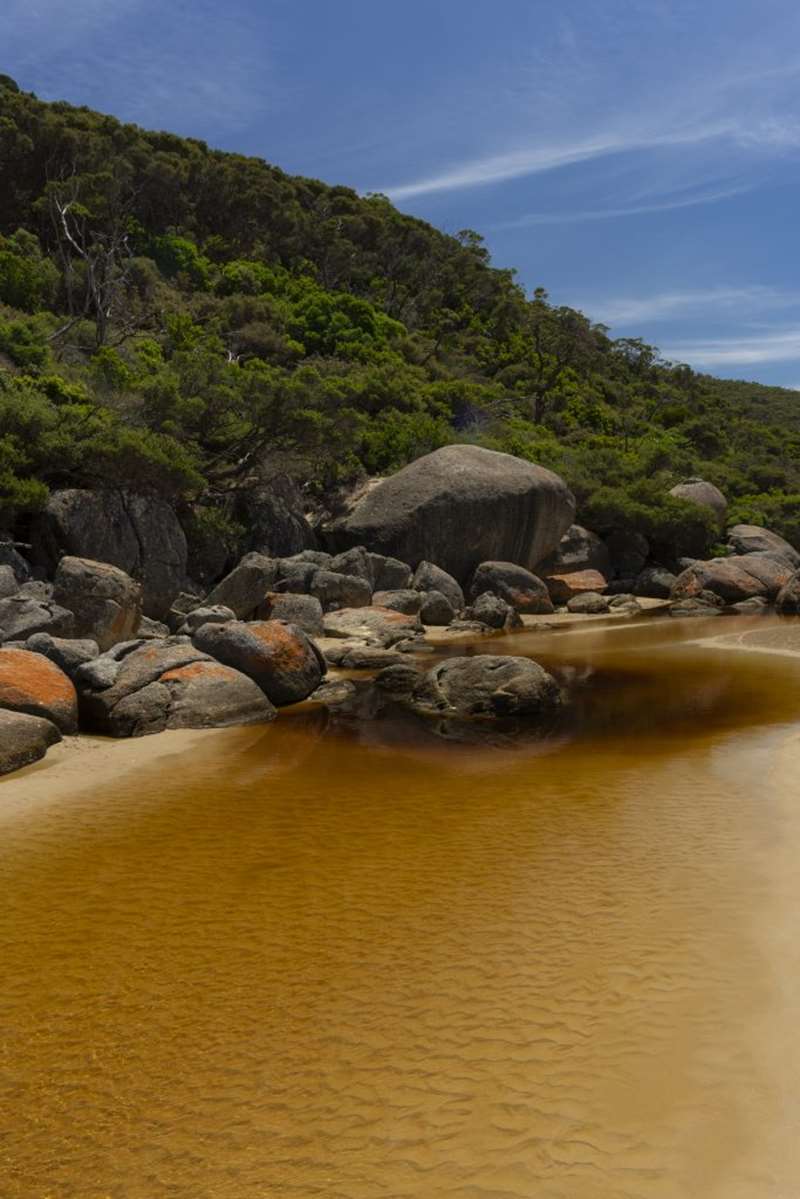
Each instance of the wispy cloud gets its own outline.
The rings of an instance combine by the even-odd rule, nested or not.
[[[529,213],[515,219],[497,223],[488,227],[490,231],[504,231],[544,225],[566,224],[605,220],[643,214],[656,213],[716,203],[751,191],[755,185],[743,183],[735,186],[702,192],[692,196],[677,197],[660,202],[636,204],[623,207],[611,207],[603,209]]]
[[[733,312],[751,319],[756,315],[788,309],[800,305],[800,293],[759,285],[719,286],[705,289],[673,290],[640,297],[614,298],[592,300],[580,306],[611,326],[643,324],[650,322],[676,320],[700,315],[711,320],[723,313],[728,317]]]
[[[800,326],[755,337],[737,337],[703,340],[693,340],[663,348],[662,356],[670,361],[685,362],[691,365],[713,368],[725,368],[787,362],[800,361]]]

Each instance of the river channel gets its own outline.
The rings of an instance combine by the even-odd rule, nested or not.
[[[22,777],[0,783],[0,1193],[4,1199],[744,1199],[794,1199],[800,1192],[800,661],[777,651],[799,634],[793,625],[720,619],[508,636],[490,649],[529,654],[557,672],[572,694],[571,714],[546,734],[473,738],[387,713],[370,721],[301,711],[267,727],[205,733],[185,751],[154,757],[108,781],[92,778],[92,753],[69,796],[26,802]],[[51,765],[25,772],[37,787]]]

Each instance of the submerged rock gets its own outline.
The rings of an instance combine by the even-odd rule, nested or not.
[[[378,676],[378,685],[396,701],[424,714],[498,718],[515,716],[536,717],[549,717],[560,707],[562,700],[560,689],[555,679],[537,663],[530,659],[514,656],[477,655],[449,659],[424,674],[405,664],[388,668]]]

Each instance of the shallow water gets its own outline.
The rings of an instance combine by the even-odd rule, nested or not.
[[[407,1199],[788,1199],[800,1193],[797,915],[800,898],[800,818],[786,741],[800,725],[800,661],[693,646],[686,639],[733,629],[653,621],[637,629],[515,636],[492,645],[545,660],[573,690],[572,715],[547,736],[468,744],[458,730],[442,739],[410,719],[328,720],[318,712],[283,717],[273,727],[215,733],[196,751],[59,804],[14,812],[1,826],[0,1191],[4,1199]]]

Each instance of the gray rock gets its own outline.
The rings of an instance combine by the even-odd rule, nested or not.
[[[90,727],[117,737],[141,736],[166,729],[224,727],[266,722],[275,718],[275,709],[256,684],[242,673],[221,664],[191,645],[171,638],[160,643],[148,642],[132,650],[118,663],[108,656],[82,667],[78,673],[82,717]],[[114,680],[107,686],[97,667],[109,663]]]
[[[470,584],[469,593],[473,603],[482,593],[491,592],[504,600],[520,614],[549,614],[553,612],[553,605],[545,583],[531,572],[515,564],[506,562],[483,562],[477,569]]]
[[[410,615],[416,615],[420,610],[423,600],[423,594],[413,589],[394,590],[373,592],[372,604]]]
[[[203,604],[203,597],[193,592],[181,592],[174,601],[167,617],[167,623],[170,630],[175,630],[183,624],[186,616],[192,611]]]
[[[170,630],[169,626],[159,621],[152,620],[150,617],[143,616],[140,621],[137,632],[139,637],[145,639],[164,639],[170,635]]]
[[[800,614],[800,570],[789,577],[777,596],[775,604],[776,610],[780,615],[795,615]]]
[[[749,553],[738,556],[714,559],[706,562],[697,562],[679,575],[672,589],[671,596],[673,600],[695,598],[702,590],[714,593],[727,603],[735,603],[758,595],[767,600],[774,600],[795,571],[792,565],[782,556],[763,553]]]
[[[619,593],[608,598],[608,605],[609,611],[614,612],[622,610],[632,612],[638,612],[642,610],[637,598],[633,594],[627,593]]]
[[[9,598],[0,600],[0,641],[25,640],[31,635],[38,632],[48,632],[55,636],[71,636],[74,630],[75,620],[72,612],[50,601],[42,601],[25,596],[16,595]]]
[[[333,555],[327,552],[320,550],[312,550],[308,549],[280,560],[285,564],[304,563],[327,569],[331,569],[331,564],[333,560]]]
[[[11,566],[3,563],[0,567],[0,599],[7,598],[16,594],[19,590],[20,584]]]
[[[585,592],[572,597],[566,604],[569,613],[573,614],[596,615],[609,613],[609,601],[601,594],[589,592]]]
[[[77,729],[78,703],[76,691],[70,679],[54,662],[39,654],[23,649],[2,648],[0,652],[0,708],[42,717],[50,721],[63,733],[75,733]]]
[[[413,572],[407,564],[394,558],[372,552],[368,555],[371,563],[373,584],[376,591],[391,591],[410,589]]]
[[[267,592],[272,590],[278,576],[279,565],[275,560],[255,552],[246,554],[233,570],[211,590],[203,602],[204,607],[225,607],[233,611],[237,619],[245,619],[251,617],[262,602]]]
[[[716,518],[719,528],[724,528],[727,516],[728,504],[726,497],[716,486],[700,478],[690,478],[673,487],[669,492],[671,496],[688,501],[702,507],[710,509]]]
[[[323,619],[324,634],[329,637],[354,638],[378,643],[384,646],[389,646],[415,635],[421,628],[419,618],[376,606],[346,609],[326,613]]]
[[[74,633],[76,637],[86,637],[95,640],[102,652],[118,642],[128,640],[137,631],[142,612],[142,590],[140,585],[118,568],[109,564],[76,557],[63,557],[59,563],[55,578],[54,599],[57,604],[73,613],[75,618]]]
[[[30,580],[20,585],[16,593],[18,597],[34,599],[45,602],[49,602],[53,599],[54,587],[52,583],[44,580]]]
[[[0,564],[10,566],[18,583],[21,584],[31,579],[32,575],[30,563],[21,555],[13,542],[0,542]]]
[[[79,667],[97,658],[100,653],[98,644],[92,639],[67,639],[55,637],[46,633],[36,633],[29,637],[24,647],[31,652],[41,654],[55,663],[69,678],[73,679]]]
[[[257,620],[281,620],[295,625],[308,635],[313,637],[322,636],[323,630],[323,611],[321,603],[315,596],[289,593],[284,594],[272,592],[267,594],[256,614]]]
[[[549,574],[561,575],[588,570],[594,570],[608,578],[611,572],[609,551],[604,541],[594,533],[581,526],[573,524],[567,530],[553,553],[535,566],[536,574],[540,577]]]
[[[179,630],[179,634],[186,635],[190,637],[195,633],[198,628],[207,623],[214,623],[223,624],[236,619],[234,612],[229,608],[221,605],[203,606],[195,609],[189,613]]]
[[[550,471],[518,458],[470,445],[450,445],[418,459],[368,492],[342,520],[336,522],[328,532],[332,542],[341,548],[358,544],[409,563],[433,561],[459,580],[467,579],[482,560],[514,561],[531,569],[556,547],[574,518],[575,500],[563,480]]]
[[[736,555],[748,555],[754,553],[761,553],[776,556],[786,560],[795,570],[800,569],[800,553],[787,541],[775,533],[757,526],[737,525],[728,530],[728,545]]]
[[[669,611],[670,617],[678,618],[713,617],[722,615],[722,609],[698,596],[680,599],[670,604]]]
[[[605,539],[613,576],[619,578],[636,578],[644,568],[650,553],[649,543],[643,535],[631,530],[618,529],[610,533]]]
[[[110,654],[105,654],[76,668],[74,675],[74,680],[79,692],[104,690],[114,685],[121,669],[121,661]]]
[[[351,670],[369,670],[376,671],[404,661],[402,653],[392,649],[378,646],[356,645],[349,648],[342,656],[338,664],[341,668]]]
[[[429,561],[421,561],[414,574],[412,585],[413,589],[423,592],[437,591],[446,598],[456,612],[460,612],[465,607],[465,600],[463,591],[460,585],[454,577],[440,567]]]
[[[309,697],[309,701],[331,706],[336,706],[351,702],[356,695],[357,690],[356,686],[351,680],[343,679],[338,679],[325,682]]]
[[[451,625],[455,619],[457,614],[447,597],[437,590],[421,593],[422,601],[419,611],[419,617],[423,625],[441,627],[446,627]]]
[[[369,554],[364,546],[356,546],[335,556],[332,560],[328,569],[332,572],[356,577],[366,581],[372,590],[374,579],[374,568]]]
[[[68,489],[53,493],[40,517],[35,521],[32,533],[36,564],[48,574],[52,574],[61,555],[111,564],[142,583],[144,614],[159,620],[165,617],[186,576],[187,562],[186,537],[173,509],[160,498],[121,491],[95,491]]]
[[[634,594],[638,596],[663,599],[669,598],[677,577],[673,573],[658,565],[654,565],[645,568],[638,577],[634,586]]]
[[[194,637],[195,646],[227,665],[253,679],[272,703],[279,707],[306,699],[320,684],[325,671],[325,663],[320,653],[300,628],[282,621],[273,620],[248,623],[207,624],[198,629]]]
[[[29,765],[43,758],[50,747],[61,740],[61,733],[50,720],[37,716],[16,712],[0,710],[0,774],[4,775]]]
[[[370,604],[372,597],[372,586],[366,579],[351,575],[321,569],[317,571],[311,583],[311,594],[317,597],[325,611],[336,609],[358,607]]]
[[[516,610],[501,597],[490,592],[482,592],[464,614],[466,619],[476,621],[490,628],[510,630],[521,626],[522,622]]]
[[[287,474],[272,478],[267,485],[244,491],[238,495],[233,516],[246,530],[246,548],[274,558],[286,557],[317,548],[317,539],[304,513],[303,497],[296,483]]]
[[[767,615],[770,610],[770,606],[768,602],[761,597],[753,597],[747,600],[737,602],[731,606],[731,611],[744,616]],[[780,593],[776,605],[780,598]],[[800,605],[797,610],[800,611]]]

